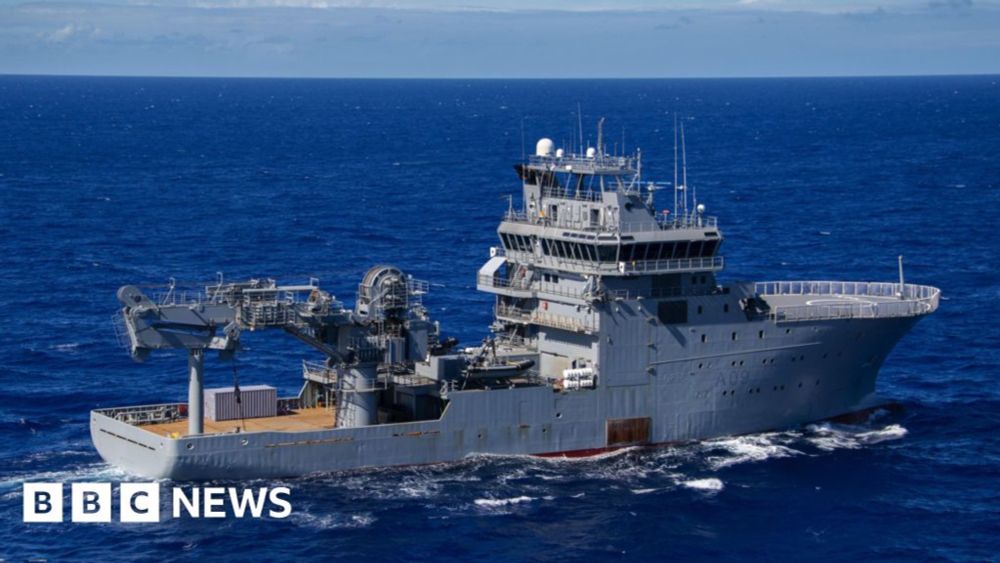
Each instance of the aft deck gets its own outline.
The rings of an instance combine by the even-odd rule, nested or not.
[[[784,281],[780,282],[760,282],[755,284],[755,293],[765,300],[769,308],[768,317],[777,322],[794,322],[818,320],[860,318],[868,319],[918,316],[928,314],[936,310],[940,299],[940,289],[931,286],[878,282],[805,281]]]
[[[243,432],[260,432],[267,431],[294,432],[330,429],[335,428],[335,413],[333,407],[316,407],[314,408],[300,408],[278,416],[220,421],[204,419],[204,434],[213,434]],[[184,418],[172,421],[146,424],[137,424],[138,427],[165,437],[178,438],[188,435],[188,420]]]

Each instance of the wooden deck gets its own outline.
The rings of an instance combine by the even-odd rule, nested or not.
[[[334,409],[325,407],[299,409],[288,414],[272,417],[245,419],[241,427],[241,420],[215,421],[205,418],[204,425],[204,434],[210,434],[235,432],[237,428],[246,432],[273,431],[293,432],[300,431],[312,431],[334,428],[335,422]],[[188,420],[184,419],[175,422],[141,425],[140,428],[167,437],[180,437],[188,434]]]

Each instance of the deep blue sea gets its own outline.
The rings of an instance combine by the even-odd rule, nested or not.
[[[997,559],[1000,552],[1000,191],[1000,77],[577,81],[398,81],[4,77],[0,86],[0,559],[107,560],[484,560],[507,561],[726,559],[821,560]],[[433,284],[426,302],[447,333],[472,346],[488,333],[491,298],[474,290],[475,273],[496,241],[495,226],[519,184],[511,167],[522,155],[522,121],[529,150],[542,135],[567,145],[574,135],[578,102],[590,140],[602,115],[609,146],[641,147],[646,178],[672,178],[672,114],[685,118],[690,181],[726,235],[724,279],[896,279],[896,255],[905,255],[907,281],[943,288],[940,311],[919,323],[890,356],[878,381],[880,393],[905,405],[905,410],[858,426],[826,425],[576,461],[482,456],[451,465],[376,470],[280,481],[292,490],[293,515],[286,519],[167,520],[158,525],[21,523],[22,481],[139,481],[103,463],[90,444],[86,413],[93,408],[185,399],[185,358],[168,352],[136,365],[116,344],[110,320],[122,284],[189,281],[270,276],[289,283],[314,277],[348,303],[368,266],[387,262]],[[314,355],[283,334],[252,333],[239,360],[241,382],[277,384],[285,395],[298,392],[301,360]],[[228,363],[208,358],[207,385],[232,384]]]

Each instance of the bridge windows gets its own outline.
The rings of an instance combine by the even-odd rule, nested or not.
[[[679,242],[662,242],[626,244],[621,247],[621,260],[626,262],[694,258],[703,258],[713,256],[717,245],[717,241],[683,241]]]
[[[580,261],[608,263],[654,261],[693,258],[707,258],[714,255],[717,241],[628,243],[620,245],[616,244],[598,244],[594,242],[580,242],[555,239],[541,239],[542,252],[548,256]],[[533,251],[532,237],[507,233],[500,233],[505,248],[517,251]],[[708,278],[695,276],[692,283],[706,283]]]
[[[524,252],[532,252],[534,247],[533,242],[533,237],[509,233],[504,233],[500,232],[500,237],[504,247],[508,250]]]

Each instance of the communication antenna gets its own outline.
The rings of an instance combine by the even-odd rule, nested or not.
[[[680,130],[681,140],[682,170],[682,182],[684,193],[683,197],[684,205],[684,213],[686,217],[688,214],[688,205],[687,188],[688,184],[687,179],[686,154],[686,146],[685,137],[684,124],[682,121]]]
[[[603,124],[606,118],[602,117],[598,120],[597,143],[597,152],[598,156],[604,156],[603,137]]]
[[[678,205],[678,191],[679,187],[678,182],[678,143],[677,122],[676,113],[674,113],[673,119],[674,145],[673,143],[674,155],[674,174],[673,183],[674,201],[673,210],[674,216],[676,218],[679,210]]]
[[[903,265],[903,255],[899,255],[898,258],[899,284],[899,298],[904,300],[905,296],[905,290],[904,292],[905,285]]]
[[[522,158],[522,162],[526,162],[526,153],[525,136],[524,117],[522,114],[521,121],[521,138]]]
[[[583,137],[582,124],[582,114],[581,105],[578,101],[577,121],[577,125],[579,141],[578,153],[582,155],[585,150]]]

